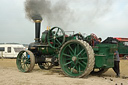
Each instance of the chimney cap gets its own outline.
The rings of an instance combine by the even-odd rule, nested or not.
[[[43,20],[34,20],[35,23],[39,23]]]

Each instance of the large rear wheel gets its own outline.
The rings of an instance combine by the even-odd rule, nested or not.
[[[32,52],[28,50],[23,50],[21,51],[20,51],[17,57],[16,61],[17,67],[20,71],[25,72],[29,72],[33,70],[35,63],[35,58]]]
[[[69,40],[71,41],[66,42],[62,47],[59,53],[59,60],[60,66],[63,72],[66,76],[75,77],[81,77],[88,76],[93,69],[94,67],[94,60],[95,62],[94,53],[92,47],[86,42],[82,40]]]

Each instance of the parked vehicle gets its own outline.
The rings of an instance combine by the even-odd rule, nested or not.
[[[117,44],[120,57],[128,58],[128,38],[124,38],[114,37],[108,37],[107,39],[102,42],[105,43],[112,43],[110,44],[116,43]]]
[[[26,48],[22,45],[20,44],[14,44],[10,43],[12,44],[7,43],[9,44],[1,43],[0,46],[0,58],[16,58],[18,53],[22,50]]]

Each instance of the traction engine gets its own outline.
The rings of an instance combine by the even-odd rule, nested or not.
[[[42,34],[41,39],[40,36],[40,28],[41,20],[35,20],[35,42],[29,44],[28,50],[24,50],[20,51],[17,57],[16,62],[18,69],[22,72],[28,72],[32,71],[36,63],[42,69],[46,69],[46,70],[50,69],[54,66],[58,66],[59,65],[65,75],[71,77],[83,77],[88,75],[92,72],[93,73],[102,73],[106,71],[114,66],[114,57],[113,59],[114,52],[117,46],[114,44],[105,44],[101,43],[94,46],[94,42],[98,39],[96,35],[92,34],[88,36],[85,37],[79,33],[68,36],[65,33],[62,29],[58,27],[54,27],[48,30],[45,30]]]

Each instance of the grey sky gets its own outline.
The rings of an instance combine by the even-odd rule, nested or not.
[[[93,33],[94,33],[98,36],[104,39],[108,37],[127,37],[128,39],[128,0],[69,0],[61,0],[63,2],[59,2],[59,5],[64,4],[65,1],[65,7],[66,5],[69,9],[69,13],[62,17],[64,18],[61,23],[59,19],[58,22],[53,22],[49,24],[48,21],[49,23],[48,19],[45,18],[47,17],[42,17],[45,19],[42,21],[41,32],[45,30],[47,26],[49,26],[50,24],[51,27],[56,26],[58,26],[65,30],[79,32],[88,34]],[[0,43],[16,42],[19,43],[30,43],[34,41],[34,35],[35,37],[34,30],[34,23],[27,18],[26,18],[25,14],[24,5],[25,0],[1,0],[0,7]],[[51,4],[54,5],[60,0],[52,0],[51,0]],[[51,19],[57,21],[57,18],[55,17]],[[62,14],[60,13],[60,15],[64,15]],[[70,18],[69,16],[70,14]]]

